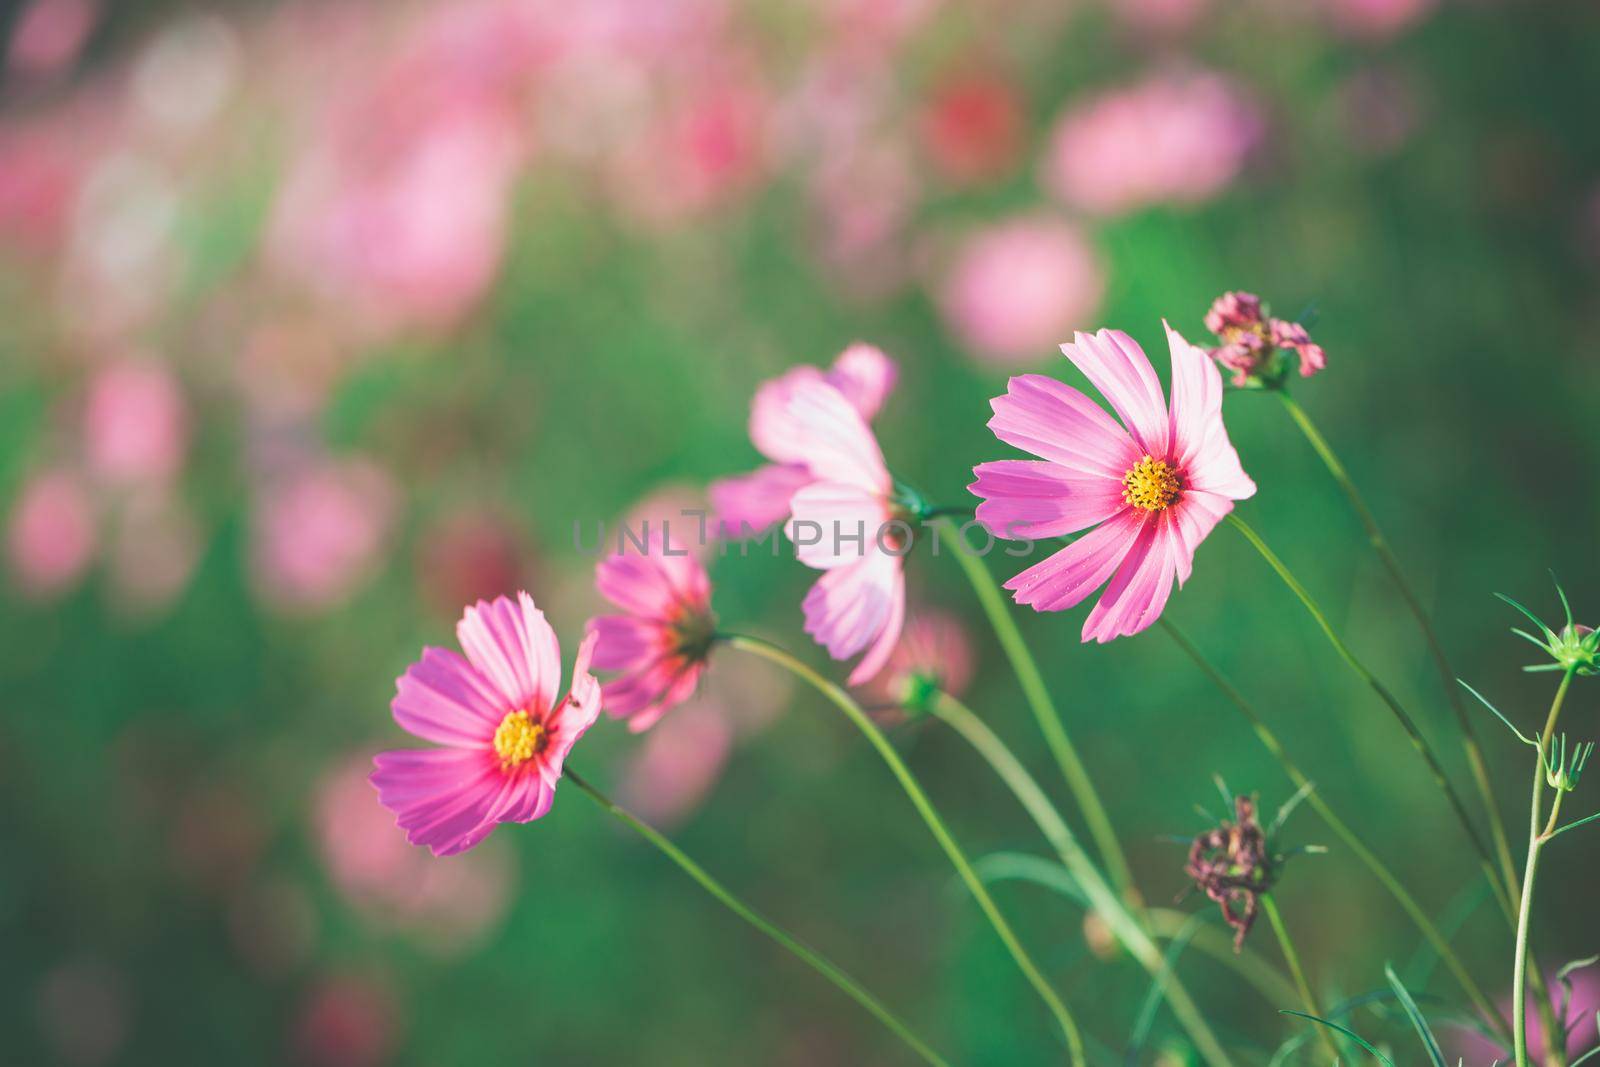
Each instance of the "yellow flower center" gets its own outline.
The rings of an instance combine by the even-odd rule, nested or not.
[[[1182,481],[1177,471],[1167,462],[1145,455],[1136,465],[1127,471],[1122,480],[1124,487],[1123,498],[1127,504],[1152,512],[1167,509],[1178,497],[1182,488]]]
[[[544,746],[547,734],[546,728],[540,723],[534,721],[526,710],[519,710],[508,713],[497,728],[493,737],[493,748],[500,759],[502,771],[511,771],[533,758]]]

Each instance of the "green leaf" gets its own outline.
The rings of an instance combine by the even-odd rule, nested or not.
[[[1015,881],[1029,882],[1051,890],[1086,908],[1090,906],[1087,896],[1070,873],[1059,863],[1029,854],[1010,852],[998,852],[979,858],[972,866],[982,882]]]
[[[1319,1025],[1327,1027],[1345,1035],[1356,1042],[1378,1060],[1389,1067],[1395,1067],[1393,1062],[1365,1039],[1352,1030],[1340,1024],[1304,1012],[1291,1009],[1280,1009],[1281,1013],[1306,1019]]]
[[[1525,736],[1520,730],[1485,697],[1464,680],[1458,678],[1458,683],[1470,692],[1523,742],[1537,749],[1540,747],[1538,742]]]
[[[1521,613],[1537,626],[1542,633],[1546,634],[1549,641],[1554,644],[1557,636],[1536,616],[1528,609],[1517,601],[1502,593],[1496,592],[1494,595]]]
[[[1136,1067],[1140,1061],[1139,1056],[1150,1031],[1163,998],[1168,976],[1175,971],[1177,961],[1204,921],[1201,915],[1193,915],[1188,919],[1171,940],[1160,971],[1154,979],[1137,1016],[1124,1059],[1125,1067]]]
[[[1447,1067],[1442,1051],[1430,1027],[1418,1008],[1414,1000],[1395,973],[1391,964],[1385,963],[1385,974],[1402,1007],[1411,1021],[1428,1054],[1433,1067]]]
[[[1600,812],[1593,814],[1569,823],[1553,831],[1546,840],[1549,840],[1569,830],[1574,829],[1592,822],[1600,818]]]

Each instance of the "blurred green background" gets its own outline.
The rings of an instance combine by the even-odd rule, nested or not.
[[[1460,0],[817,2],[119,5],[42,0],[6,7],[0,123],[0,500],[8,539],[0,596],[0,1013],[9,1064],[867,1064],[905,1061],[878,1026],[566,788],[549,816],[446,862],[407,848],[361,778],[372,752],[409,743],[386,713],[394,678],[477,596],[528,588],[571,648],[600,604],[572,534],[757,465],[744,422],[760,381],[865,338],[899,361],[901,382],[876,424],[891,467],[938,502],[964,503],[972,464],[1013,455],[983,425],[1008,373],[1033,369],[1085,384],[1053,348],[1075,329],[1126,328],[1164,363],[1162,317],[1200,343],[1211,298],[1243,287],[1308,320],[1330,367],[1295,391],[1340,451],[1424,596],[1458,671],[1527,728],[1549,700],[1496,590],[1554,617],[1553,568],[1584,618],[1600,615],[1599,439],[1600,17],[1591,3]],[[961,1064],[1041,1064],[1057,1057],[1047,1019],[878,760],[818,697],[725,650],[700,698],[642,738],[602,721],[573,755],[574,768],[657,813],[681,845],[751,901],[842,962]],[[1404,737],[1240,537],[1219,527],[1167,610],[1258,704],[1321,789],[1444,923],[1472,902],[1476,863]],[[1147,898],[1163,906],[1185,892],[1180,845],[1217,805],[1213,774],[1275,808],[1293,790],[1238,717],[1158,629],[1099,649],[1077,643],[1085,608],[1019,619],[1109,805]],[[1224,412],[1259,494],[1242,508],[1420,720],[1464,790],[1469,786],[1441,683],[1338,490],[1270,396],[1233,393]],[[1440,1018],[1459,1016],[1458,991],[1419,954],[1416,932],[1357,860],[1337,849],[1292,863],[1279,895],[1313,978],[1331,999],[1380,987],[1384,961],[1409,968]],[[1001,884],[996,894],[1111,1064],[1120,1062],[1149,980],[1128,959],[1095,955],[1075,906],[1033,885]],[[953,736],[916,724],[893,734],[971,854],[1047,851],[1014,803]],[[967,698],[1053,789],[1050,759],[958,570],[922,551],[910,563],[912,604],[965,619],[979,668]],[[800,630],[799,600],[813,575],[792,560],[731,557],[713,566],[723,623],[765,634],[842,677]],[[1575,835],[1550,852],[1535,931],[1548,965],[1600,951],[1594,840]],[[1243,1062],[1262,1062],[1295,1026],[1229,970],[1192,951],[1180,967]],[[1490,907],[1478,907],[1453,940],[1491,993],[1510,985],[1510,938]],[[1525,818],[1526,752],[1483,714],[1479,722],[1513,836]],[[1139,1062],[1188,1063],[1176,1029],[1161,1017]],[[1566,723],[1592,737],[1595,692],[1579,681]],[[1289,842],[1338,844],[1303,810]],[[1363,1011],[1358,1029],[1402,1041],[1396,1018]],[[1251,947],[1280,964],[1263,927]]]

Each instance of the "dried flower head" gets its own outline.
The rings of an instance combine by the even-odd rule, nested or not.
[[[1234,798],[1235,821],[1223,820],[1220,825],[1197,835],[1190,846],[1186,872],[1206,895],[1221,906],[1225,921],[1235,930],[1235,948],[1240,949],[1258,914],[1261,896],[1270,890],[1276,879],[1277,863],[1269,847],[1266,833],[1258,822],[1255,798],[1242,795]]]
[[[1243,388],[1280,387],[1287,375],[1291,361],[1284,356],[1293,352],[1300,377],[1310,377],[1327,366],[1323,348],[1312,342],[1305,327],[1299,323],[1271,317],[1259,297],[1252,293],[1233,291],[1216,298],[1204,321],[1207,329],[1217,336],[1221,344],[1209,352],[1219,364],[1233,371],[1232,385]]]

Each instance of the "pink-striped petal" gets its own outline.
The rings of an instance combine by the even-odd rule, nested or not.
[[[520,592],[516,600],[502,597],[467,608],[457,627],[458,640],[472,665],[495,687],[509,709],[549,709],[560,686],[560,647],[551,626],[526,592]]]
[[[1170,411],[1172,453],[1180,469],[1187,469],[1193,464],[1213,426],[1220,421],[1223,392],[1221,377],[1214,361],[1201,349],[1191,344],[1164,321],[1171,357],[1171,388]]]
[[[793,443],[802,461],[817,479],[842,482],[886,496],[893,486],[877,442],[866,422],[837,389],[819,379],[797,382],[788,398],[785,410],[794,427]]]
[[[748,474],[717,480],[708,488],[714,518],[712,528],[725,538],[745,538],[760,534],[789,517],[790,501],[796,491],[815,480],[810,471],[801,465],[769,464]]]
[[[1005,588],[1013,591],[1016,603],[1033,607],[1037,611],[1056,611],[1071,608],[1086,598],[1110,577],[1131,548],[1148,513],[1136,508],[1129,507],[1038,564],[1021,572],[1005,583]]]
[[[1163,512],[1146,521],[1138,536],[1086,621],[1082,633],[1083,641],[1107,642],[1117,637],[1138,633],[1156,621],[1170,596],[1176,568],[1176,553],[1182,550],[1171,520]]]
[[[1079,473],[1120,479],[1142,454],[1127,431],[1085,394],[1048,376],[1032,374],[1011,377],[1005,394],[990,401],[994,414],[987,424],[1000,440]]]
[[[599,716],[602,705],[602,688],[589,670],[599,634],[591,632],[585,638],[574,661],[572,685],[567,697],[545,720],[545,725],[550,732],[550,741],[537,759],[539,774],[553,790],[560,777],[565,758],[572,748]]]
[[[660,658],[670,643],[669,633],[660,621],[629,615],[606,615],[589,620],[589,629],[598,635],[592,666],[597,670],[610,671],[636,670]]]
[[[792,516],[784,532],[794,544],[797,558],[809,567],[825,569],[849,565],[878,552],[877,539],[889,515],[887,506],[881,495],[850,484],[835,482],[815,482],[796,493],[792,502]]]
[[[848,659],[865,649],[889,627],[895,614],[897,598],[903,599],[903,574],[899,559],[877,552],[858,562],[825,572],[803,599],[802,609],[805,619],[805,631],[826,648],[834,659]]]
[[[421,739],[456,747],[480,747],[489,741],[503,716],[515,707],[507,705],[495,687],[466,660],[455,652],[429,646],[397,681],[391,712],[400,726]]]
[[[1075,333],[1074,342],[1060,346],[1062,351],[1090,380],[1113,407],[1143,452],[1157,458],[1168,455],[1169,421],[1167,406],[1159,381],[1145,353],[1133,339],[1121,331],[1103,329],[1093,334]]]
[[[906,611],[906,597],[903,567],[895,567],[890,588],[890,613],[876,641],[848,677],[847,684],[851,686],[863,685],[877,676],[886,666],[897,646],[904,626]]]
[[[1121,481],[1104,475],[1085,475],[1046,461],[1007,460],[984,463],[973,469],[977,479],[968,486],[969,491],[982,499],[975,516],[1000,538],[1014,540],[1058,538],[1107,520],[1125,506]]]
[[[410,843],[427,846],[437,855],[448,855],[464,850],[482,839],[480,831],[499,797],[506,778],[484,752],[452,748],[387,751],[374,758],[375,769],[370,779],[378,791],[380,802],[397,816],[397,825],[405,830]]]
[[[897,381],[897,368],[895,363],[876,346],[858,342],[847,347],[837,358],[825,377],[828,382],[840,391],[864,419],[870,422],[876,416]]]
[[[1178,536],[1179,550],[1176,556],[1177,578],[1180,586],[1186,583],[1192,571],[1193,557],[1199,545],[1214,528],[1233,508],[1233,502],[1226,497],[1192,490],[1184,493],[1178,502],[1169,509]]]
[[[802,428],[790,408],[790,402],[797,388],[806,383],[826,383],[822,372],[813,366],[799,366],[759,386],[753,399],[749,424],[749,435],[757,450],[775,463],[805,466],[807,457],[800,439]]]

